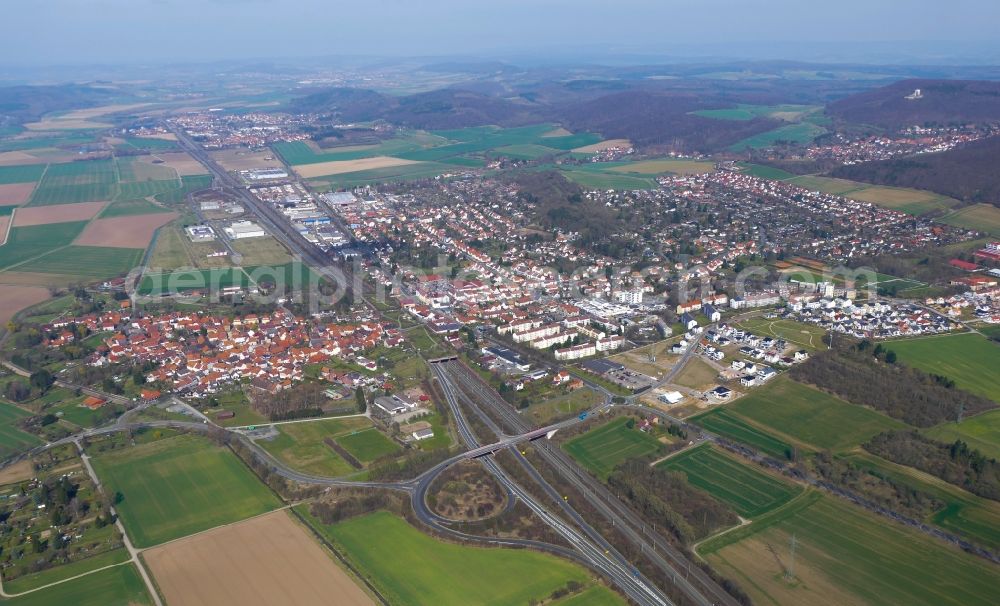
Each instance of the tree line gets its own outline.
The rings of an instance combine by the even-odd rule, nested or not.
[[[806,362],[790,369],[791,376],[801,382],[814,385],[847,401],[873,408],[916,427],[929,427],[947,421],[954,421],[964,414],[974,414],[997,407],[995,403],[983,397],[958,389],[950,379],[914,368],[895,363],[895,353],[879,345],[873,348],[870,342],[845,343],[846,339],[839,338],[832,349],[814,355]]]

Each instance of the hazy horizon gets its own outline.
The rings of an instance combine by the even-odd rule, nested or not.
[[[847,0],[836,5],[816,5],[784,0],[760,1],[712,0],[694,5],[675,1],[623,0],[614,3],[592,0],[513,0],[502,4],[475,6],[456,0],[433,0],[423,3],[377,0],[360,5],[338,6],[319,0],[198,0],[98,0],[84,4],[68,0],[51,0],[40,3],[17,2],[7,7],[5,36],[0,41],[0,63],[11,66],[211,62],[253,59],[283,59],[333,56],[523,58],[534,61],[609,60],[627,55],[642,59],[724,58],[773,59],[870,63],[1000,63],[1000,44],[994,30],[1000,19],[1000,4],[976,0],[958,0],[945,5],[926,1],[890,0],[878,3]]]

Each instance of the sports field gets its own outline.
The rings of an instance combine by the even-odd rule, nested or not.
[[[375,428],[353,432],[338,438],[337,443],[363,463],[368,463],[382,456],[399,451],[401,447]]]
[[[330,539],[392,604],[431,604],[438,606],[496,605],[523,604],[541,600],[570,581],[586,583],[591,576],[590,572],[570,562],[536,551],[475,547],[439,541],[420,532],[395,515],[382,511],[326,526],[311,517],[311,523],[321,534]]]
[[[656,452],[662,444],[656,438],[635,428],[629,429],[626,425],[628,418],[622,417],[608,422],[568,441],[561,447],[582,465],[602,478],[606,478],[616,466],[630,458],[640,457]]]
[[[828,349],[822,340],[826,331],[818,326],[797,322],[793,320],[771,319],[760,317],[753,317],[738,322],[740,327],[759,336],[771,336],[783,339],[789,343],[810,351]]]
[[[698,550],[721,572],[737,581],[758,604],[795,604],[828,605],[862,604],[953,605],[971,606],[995,604],[1000,578],[1000,569],[986,561],[830,496],[811,491],[760,517],[751,524],[706,541]],[[793,534],[796,542],[793,578],[788,580],[785,573],[791,566],[790,542]]]
[[[741,517],[754,518],[784,504],[801,492],[801,488],[752,467],[705,443],[694,448],[673,456],[656,467],[685,473],[689,483],[708,492],[734,509]]]
[[[368,606],[374,602],[316,541],[311,532],[298,523],[285,511],[277,511],[263,516],[182,539],[144,552],[144,556],[167,603],[173,606],[190,606],[210,604],[256,605],[285,604],[316,604],[333,603],[346,606]]]
[[[926,521],[960,535],[964,535],[976,543],[995,550],[1000,547],[1000,502],[974,495],[941,479],[916,469],[896,464],[859,449],[843,456],[859,467],[871,470],[881,477],[890,478],[904,485],[933,496],[945,504],[943,508],[929,516]]]
[[[360,430],[365,430],[372,427],[371,422],[364,418],[345,418],[283,424],[276,426],[280,435],[270,440],[260,440],[256,442],[273,456],[291,467],[302,472],[328,476],[340,476],[350,474],[355,469],[323,440],[327,438],[335,439],[339,443],[342,437]]]
[[[76,606],[135,606],[153,604],[138,571],[133,564],[123,564],[15,598],[6,599],[2,602],[11,606],[62,606],[69,604]]]
[[[99,456],[93,460],[96,471],[110,493],[121,492],[124,498],[117,507],[128,533],[137,546],[146,547],[263,513],[279,506],[278,500],[234,454],[203,439],[190,436],[179,436],[164,439]]]
[[[897,353],[899,361],[931,373],[942,375],[954,380],[958,387],[1000,403],[1000,345],[977,334],[966,333],[900,340],[886,343],[885,347]]]
[[[688,420],[712,432],[732,440],[743,443],[764,453],[780,459],[788,456],[792,450],[791,444],[748,423],[725,407],[718,407],[706,413],[692,417]]]
[[[985,232],[995,236],[1000,236],[1000,209],[990,204],[976,204],[959,209],[955,213],[944,216],[940,220],[945,223],[955,226]]]
[[[947,422],[924,431],[930,438],[949,443],[957,440],[964,440],[971,447],[981,451],[987,456],[1000,460],[1000,410],[992,410],[967,418],[963,419],[961,423]]]
[[[857,446],[877,434],[890,429],[906,427],[902,423],[872,410],[846,402],[816,389],[781,376],[736,401],[730,408],[733,414],[771,429],[776,433],[789,438],[806,446],[837,451]]]

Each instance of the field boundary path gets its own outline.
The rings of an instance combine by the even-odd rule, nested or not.
[[[115,524],[122,536],[124,545],[130,556],[129,562],[134,562],[140,574],[153,601],[156,606],[164,606],[160,596],[144,564],[138,555],[142,552],[134,547],[125,530],[123,523],[112,505],[109,510],[115,517]],[[91,464],[89,455],[86,454],[79,440],[74,441],[85,467],[97,490],[103,493],[103,488],[98,477]]]

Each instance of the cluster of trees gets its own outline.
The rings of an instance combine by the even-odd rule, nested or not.
[[[648,520],[664,526],[683,544],[689,545],[698,539],[709,535],[721,528],[734,525],[739,521],[735,513],[707,493],[690,485],[684,473],[666,472],[649,466],[649,461],[642,459],[633,459],[621,464],[608,479],[608,485],[625,499]]]
[[[417,450],[407,450],[401,459],[396,453],[385,455],[369,465],[368,474],[370,480],[379,481],[390,481],[410,479],[429,469],[435,465],[449,458],[450,454],[447,448],[441,448],[427,451]]]
[[[310,513],[324,524],[333,524],[357,516],[380,510],[387,510],[403,514],[406,508],[399,495],[383,490],[362,492],[354,491],[343,494],[337,494],[336,500],[320,500],[313,503],[310,508]]]
[[[913,488],[872,470],[863,469],[848,461],[832,456],[828,453],[821,452],[811,459],[811,466],[816,475],[825,481],[855,493],[890,510],[900,512],[916,519],[922,519],[945,506],[945,503],[926,493]]]
[[[838,340],[834,348],[814,355],[805,363],[794,367],[790,372],[792,377],[802,382],[812,384],[855,404],[868,406],[918,427],[929,427],[945,421],[954,421],[962,414],[974,414],[996,407],[990,400],[955,388],[953,383],[945,377],[935,375],[910,367],[890,363],[895,359],[894,353],[878,346],[874,348],[866,341],[853,345]]]
[[[246,392],[252,408],[272,421],[300,418],[322,414],[322,408],[329,400],[324,393],[325,387],[319,383],[303,382],[273,394],[266,391],[253,388],[247,388]]]
[[[909,466],[931,474],[980,496],[1000,501],[1000,462],[987,457],[960,440],[950,444],[934,441],[914,430],[885,431],[864,444],[865,450],[899,464]]]

